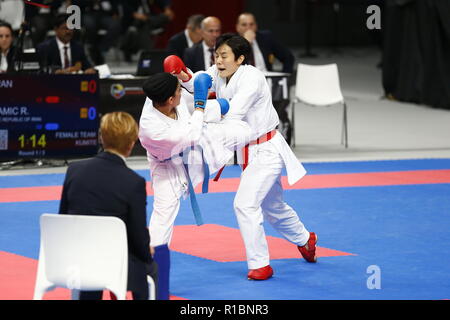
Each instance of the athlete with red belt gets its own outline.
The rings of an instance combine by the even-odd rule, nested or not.
[[[216,64],[210,67],[206,72],[213,80],[210,90],[215,92],[217,98],[223,98],[228,100],[230,108],[224,119],[236,119],[246,121],[251,129],[251,142],[244,148],[242,156],[239,152],[243,166],[243,172],[234,202],[234,209],[246,249],[248,269],[247,279],[258,280],[266,280],[273,275],[263,223],[265,218],[284,238],[296,245],[304,259],[309,262],[317,262],[316,251],[317,235],[313,232],[309,232],[300,220],[295,210],[284,201],[282,195],[281,175],[282,169],[286,168],[289,184],[292,185],[304,176],[306,172],[283,137],[276,129],[279,123],[279,119],[272,102],[270,90],[266,80],[264,74],[254,67],[245,63],[251,51],[250,43],[242,37],[232,34],[224,34],[216,41]],[[182,85],[192,92],[197,73],[189,79]]]

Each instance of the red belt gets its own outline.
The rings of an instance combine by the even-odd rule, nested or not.
[[[242,170],[245,170],[248,165],[249,152],[248,151],[250,145],[260,144],[270,140],[276,133],[276,129],[273,130],[264,134],[255,140],[253,140],[242,149],[243,153],[243,163]],[[216,176],[213,180],[214,181],[218,181],[222,172],[225,167],[224,165],[218,172]]]

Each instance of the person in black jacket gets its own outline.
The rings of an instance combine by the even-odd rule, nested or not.
[[[201,22],[205,17],[200,14],[195,14],[188,18],[185,30],[182,31],[174,35],[169,39],[167,49],[168,53],[177,55],[178,57],[183,58],[185,49],[191,47],[202,40]]]
[[[54,28],[56,36],[40,44],[36,47],[39,57],[42,70],[43,69],[49,68],[51,72],[58,74],[64,74],[82,71],[87,74],[91,74],[96,72],[87,57],[82,45],[74,40],[73,41],[74,30],[68,28],[67,24],[68,14],[60,14],[55,20]]]
[[[148,292],[147,275],[152,276],[157,284],[157,266],[152,257],[151,253],[149,232],[147,227],[146,210],[147,193],[145,179],[127,167],[125,158],[129,156],[138,136],[138,125],[130,114],[123,112],[106,113],[101,120],[100,131],[104,151],[91,159],[74,162],[69,165],[64,182],[59,212],[61,214],[107,216],[112,216],[120,218],[125,222],[128,240],[128,290],[132,290],[134,300],[148,300]],[[101,299],[103,291],[80,291],[80,299],[84,300]]]
[[[12,45],[13,41],[13,32],[12,27],[9,23],[0,21],[0,73],[12,72],[14,69],[14,63],[13,59],[15,50],[15,47]]]
[[[246,12],[239,15],[236,25],[236,29],[237,33],[247,39],[252,46],[253,56],[253,61],[250,63],[262,71],[273,71],[273,64],[276,57],[282,64],[282,72],[292,73],[295,59],[290,50],[278,42],[271,32],[267,30],[263,30],[259,31],[256,20],[253,14]]]
[[[212,16],[207,16],[201,23],[201,27],[203,40],[200,42],[185,50],[183,60],[186,66],[194,72],[202,70],[207,70],[210,66],[215,64],[215,46],[217,38],[221,35],[221,22],[219,18]]]

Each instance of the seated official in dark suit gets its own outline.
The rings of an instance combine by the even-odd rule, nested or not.
[[[221,35],[221,21],[216,17],[209,16],[211,17],[207,17],[202,21],[201,26],[203,41],[196,44],[192,47],[185,50],[183,60],[186,66],[194,72],[202,70],[207,70],[211,65],[215,64],[215,46],[217,38]]]
[[[250,13],[243,13],[237,18],[236,29],[237,33],[238,33],[245,38],[251,43],[253,52],[253,61],[249,62],[262,71],[273,71],[273,64],[276,57],[282,64],[282,72],[292,73],[295,59],[290,50],[278,42],[271,32],[266,30],[262,31],[258,31],[258,27],[254,15]]]
[[[13,59],[15,51],[15,47],[12,45],[13,41],[13,31],[11,26],[9,23],[0,21],[0,73],[13,72],[14,70],[14,63]]]
[[[39,56],[41,67],[44,70],[48,68],[56,74],[64,74],[80,72],[81,71],[87,74],[91,74],[96,72],[89,61],[82,45],[74,40],[72,40],[74,33],[74,29],[69,29],[66,22],[69,17],[67,14],[61,14],[56,17],[54,27],[56,36],[38,45],[37,50]]]
[[[105,151],[90,159],[74,162],[69,165],[64,182],[59,212],[61,214],[107,216],[116,216],[125,222],[128,240],[128,290],[132,290],[134,300],[148,300],[148,292],[147,275],[151,276],[157,284],[157,266],[152,257],[151,253],[149,233],[147,226],[146,211],[146,202],[147,196],[145,179],[127,167],[125,158],[129,156],[138,136],[138,125],[130,114],[122,112],[106,113],[101,120],[100,129],[101,139]],[[80,291],[80,300],[101,299],[103,291]]]
[[[174,35],[169,39],[167,49],[168,53],[176,55],[182,59],[184,55],[185,49],[191,47],[202,40],[201,22],[205,18],[202,14],[191,15],[188,19],[185,30],[182,31]]]

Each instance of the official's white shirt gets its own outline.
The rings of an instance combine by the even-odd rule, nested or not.
[[[189,36],[189,34],[188,29],[185,29],[184,32],[187,42],[188,46],[188,48],[192,47],[194,43]]]
[[[267,72],[266,64],[265,63],[264,58],[256,40],[256,39],[252,42],[253,56],[254,54],[255,66],[256,68],[263,72]]]
[[[217,98],[224,98],[228,100],[230,105],[230,111],[225,115],[225,119],[243,120],[248,124],[251,130],[251,140],[254,140],[266,133],[275,129],[279,123],[279,117],[272,103],[271,92],[264,74],[252,65],[241,65],[231,78],[227,85],[226,79],[220,77],[215,64],[206,71],[213,79],[211,90],[216,92]],[[285,164],[287,172],[289,185],[292,185],[304,176],[306,172],[304,168],[290,148],[282,135],[278,132],[270,141],[281,155]],[[189,82],[183,84],[189,91],[193,90],[194,77],[203,72],[197,72]],[[251,160],[253,151],[258,145],[253,145],[249,147],[249,155]]]
[[[4,53],[1,53],[0,56],[0,72],[6,72],[8,68],[7,55],[9,50]]]
[[[70,42],[66,44],[65,44],[56,37],[56,40],[60,55],[61,63],[62,68],[67,68],[64,63],[65,62],[64,51],[64,47],[67,47],[67,52],[69,63],[69,65],[73,65],[71,64],[72,60],[71,53],[71,49]]]

